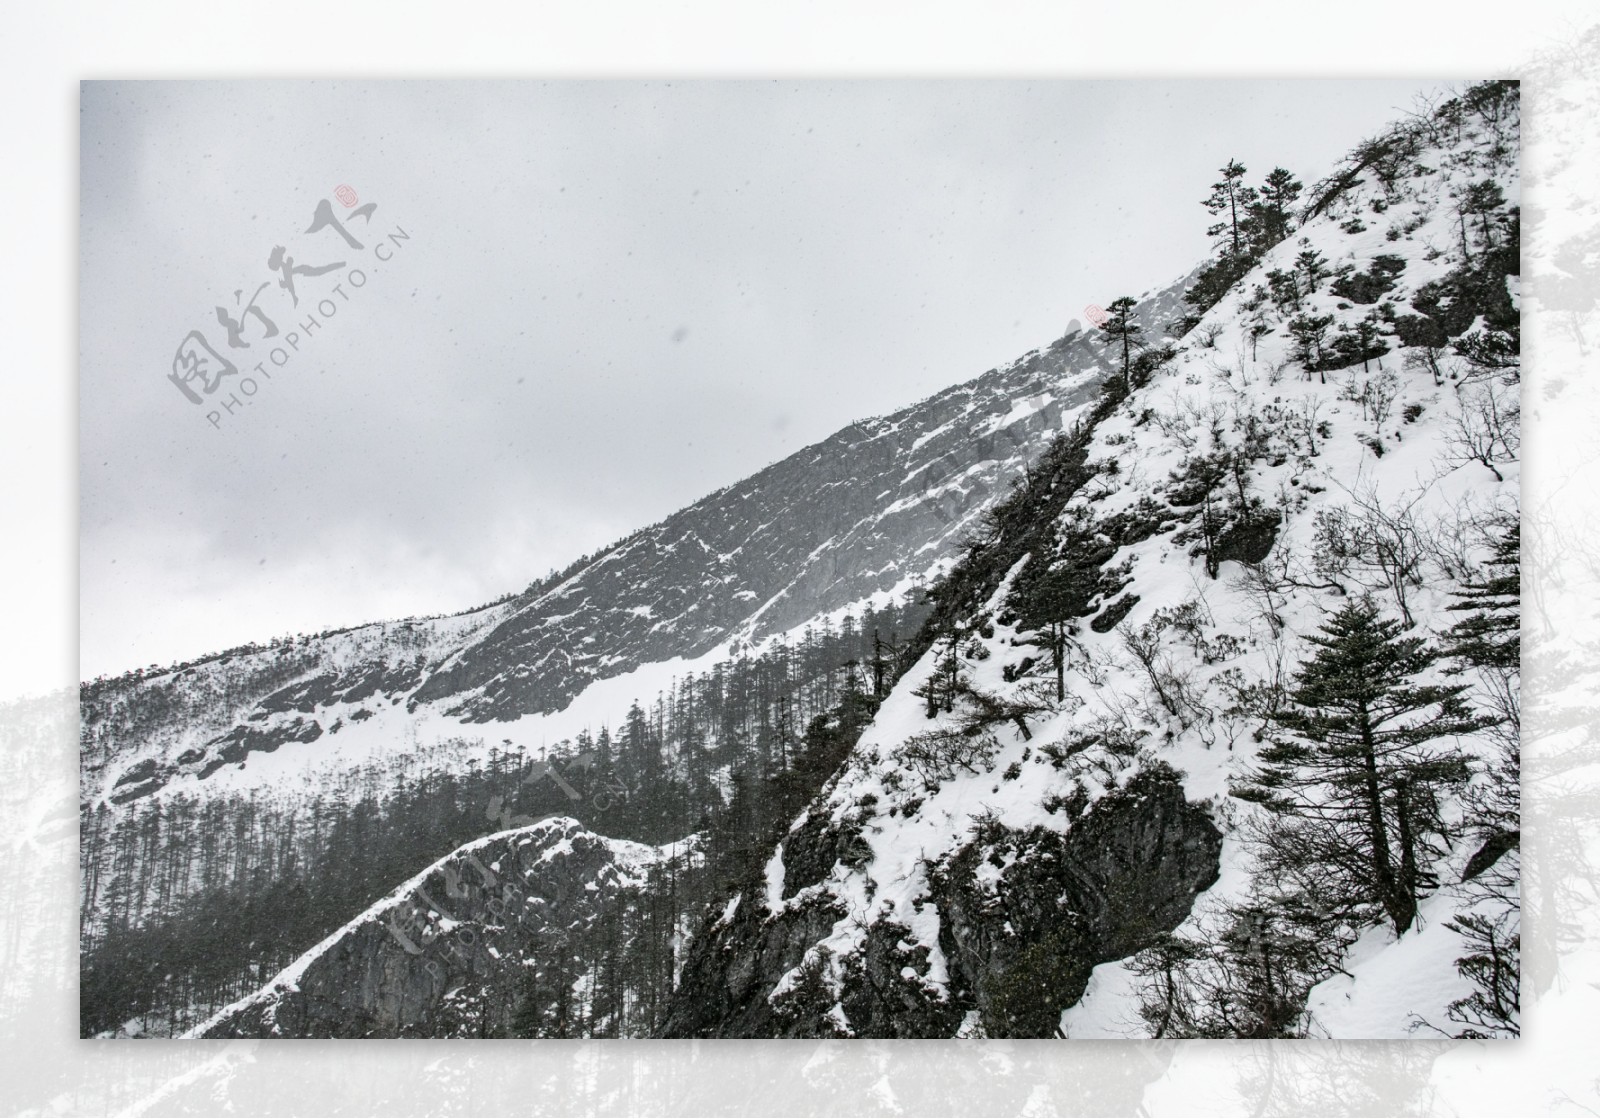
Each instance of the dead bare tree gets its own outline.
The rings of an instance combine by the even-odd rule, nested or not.
[[[1391,414],[1400,386],[1399,378],[1392,372],[1380,370],[1376,376],[1361,378],[1352,373],[1343,386],[1340,398],[1361,404],[1363,418],[1381,427]]]
[[[1444,385],[1444,375],[1439,359],[1443,352],[1442,348],[1429,345],[1423,345],[1407,351],[1402,360],[1402,368],[1408,372],[1424,371],[1430,374],[1436,387]]]
[[[1290,557],[1287,548],[1278,542],[1260,563],[1239,563],[1240,574],[1233,580],[1233,586],[1252,604],[1274,638],[1281,634],[1286,625],[1283,613],[1288,603],[1288,591],[1293,584],[1290,575]]]

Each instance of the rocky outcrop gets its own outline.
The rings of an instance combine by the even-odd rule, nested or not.
[[[570,818],[555,818],[472,842],[436,863],[311,950],[258,991],[217,1013],[189,1037],[498,1037],[512,1033],[517,1022],[548,1022],[559,1015],[560,983],[569,983],[583,972],[573,946],[594,942],[593,931],[602,920],[625,909],[644,884],[646,871],[661,855],[656,849],[597,836]],[[557,975],[550,1007],[534,1004],[542,992],[528,980]]]
[[[819,894],[777,915],[771,914],[753,882],[704,933],[691,952],[674,995],[662,1037],[808,1037],[828,1035],[806,984],[801,982],[786,1004],[770,998],[785,975],[802,966],[811,947],[826,938],[844,914],[829,898]]]
[[[1204,809],[1185,800],[1176,772],[1155,762],[1114,791],[1083,808],[1063,832],[1039,827],[1024,832],[989,824],[931,871],[927,905],[938,912],[941,977],[929,952],[905,927],[888,920],[873,920],[856,950],[838,957],[827,946],[847,912],[821,884],[823,877],[858,852],[861,820],[809,816],[784,839],[782,905],[774,907],[764,893],[771,885],[754,878],[721,915],[709,921],[691,951],[662,1033],[670,1037],[949,1037],[974,1015],[982,1032],[993,1037],[1046,1037],[1054,1035],[1061,1012],[1079,1000],[1095,965],[1132,955],[1186,919],[1197,895],[1217,879],[1222,836]]]
[[[1127,784],[1086,808],[1064,833],[1040,827],[1025,832],[987,827],[934,873],[935,898],[941,912],[941,944],[948,960],[956,997],[974,1007],[988,1036],[1050,1037],[1062,1011],[1078,1001],[1096,964],[1129,957],[1183,922],[1197,895],[1217,879],[1222,836],[1203,808],[1187,803],[1175,773],[1159,763],[1136,774]]]

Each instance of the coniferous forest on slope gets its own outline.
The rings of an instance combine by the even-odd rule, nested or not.
[[[893,681],[928,607],[912,602],[895,602],[805,630],[797,643],[725,661],[620,714],[617,723],[551,746],[550,762],[590,757],[581,779],[585,795],[574,801],[551,779],[531,781],[524,752],[490,746],[488,764],[451,765],[457,744],[446,742],[392,767],[377,761],[338,789],[320,790],[307,803],[278,807],[270,797],[173,798],[133,802],[131,812],[104,803],[84,824],[85,883],[82,994],[83,1032],[88,1037],[138,1017],[178,1033],[255,987],[416,871],[472,839],[504,829],[517,817],[573,816],[603,835],[660,845],[695,833],[704,837],[678,888],[677,910],[688,913],[752,859],[778,825],[821,783],[873,701]]]

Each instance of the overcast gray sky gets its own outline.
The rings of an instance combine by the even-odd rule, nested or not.
[[[895,409],[1056,338],[1084,307],[1169,281],[1206,253],[1201,197],[1230,156],[1258,175],[1281,163],[1309,183],[1438,81],[1261,82],[364,82],[88,83],[82,88],[81,361],[81,652],[84,677],[185,658],[237,643],[381,618],[464,609],[507,592],[861,417]],[[197,407],[168,379],[179,344],[195,329],[242,371]],[[244,348],[229,348],[214,307],[240,308],[264,282],[257,304],[281,333],[265,341],[260,319],[242,317]],[[279,245],[303,268],[344,262],[345,270],[295,276],[296,308],[266,263]],[[274,373],[235,414],[206,422],[258,361]],[[361,250],[328,228],[306,233],[323,198]],[[303,335],[281,369],[268,356],[292,331]]]

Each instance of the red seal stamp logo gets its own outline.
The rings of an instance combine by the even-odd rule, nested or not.
[[[337,199],[347,208],[354,207],[359,200],[356,191],[348,185],[340,184],[334,192]]]
[[[1102,328],[1110,316],[1098,305],[1090,304],[1084,310],[1085,316],[1094,327]]]

